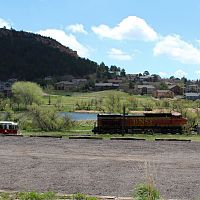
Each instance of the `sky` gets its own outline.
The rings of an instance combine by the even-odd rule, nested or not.
[[[142,73],[147,70],[152,74],[158,74],[163,78],[173,76],[180,78],[184,77],[195,80],[200,78],[200,0],[95,0],[0,0],[0,27],[4,27],[36,33],[56,39],[60,43],[77,51],[80,57],[88,58],[98,63],[104,62],[108,66],[115,65],[126,70],[126,73]]]

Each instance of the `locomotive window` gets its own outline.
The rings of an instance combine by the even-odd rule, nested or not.
[[[0,129],[3,129],[3,124],[0,124]]]

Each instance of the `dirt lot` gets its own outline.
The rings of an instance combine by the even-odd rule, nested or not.
[[[145,176],[147,169],[147,163],[150,163],[149,169],[154,178],[156,184],[165,198],[193,199],[200,194],[200,143],[192,142],[164,142],[126,141],[94,140],[73,140],[65,139],[17,137],[0,137],[0,189],[9,190],[27,190],[46,191],[48,190],[65,193],[74,193],[79,192],[88,194],[99,195],[131,196],[134,185],[145,181]]]

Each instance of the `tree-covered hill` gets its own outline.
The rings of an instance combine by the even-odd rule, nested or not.
[[[62,45],[56,41],[50,38],[41,36],[37,34],[30,33],[22,31],[10,30],[4,28],[0,28],[0,80],[6,80],[10,78],[16,78],[19,80],[25,80],[34,81],[43,78],[47,76],[56,76],[71,75],[79,77],[90,74],[95,73],[97,68],[98,64],[88,59],[80,58],[76,52]]]

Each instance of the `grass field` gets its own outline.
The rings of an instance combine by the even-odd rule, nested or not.
[[[130,98],[133,98],[137,100],[139,104],[138,109],[142,109],[142,105],[143,105],[147,103],[152,102],[152,97],[150,96],[131,95],[127,93],[119,91],[114,90],[110,90],[93,92],[69,92],[53,90],[50,95],[51,103],[51,105],[56,105],[59,101],[61,105],[62,103],[62,110],[65,111],[74,111],[76,107],[76,106],[77,101],[79,103],[86,102],[88,103],[95,100],[99,99],[103,100],[102,101],[104,105],[106,100],[110,94],[114,94],[120,97],[120,101],[123,103],[124,103],[130,100]],[[45,95],[43,98],[43,103],[44,105],[48,105],[49,103],[49,95]]]

